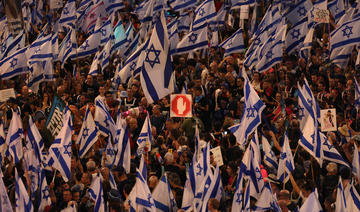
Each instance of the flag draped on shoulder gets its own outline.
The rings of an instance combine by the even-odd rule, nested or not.
[[[173,84],[174,77],[169,51],[169,45],[168,34],[165,19],[164,13],[162,11],[160,18],[156,22],[153,29],[149,42],[142,53],[139,57],[138,64],[141,68],[140,79],[141,85],[148,103],[153,103],[169,94],[173,92],[174,88],[174,82]]]
[[[95,144],[98,138],[98,131],[95,124],[93,117],[90,110],[88,106],[87,107],[82,126],[78,136],[77,142],[75,143],[80,144],[79,154],[80,158],[82,158],[86,155],[87,151],[91,148],[93,144]]]

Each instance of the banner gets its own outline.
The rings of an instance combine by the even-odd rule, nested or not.
[[[58,134],[62,127],[63,115],[63,111],[65,107],[65,102],[61,101],[63,100],[56,96],[55,96],[53,101],[50,113],[46,123],[46,127],[51,133],[55,138],[57,134]]]
[[[3,0],[6,16],[8,22],[8,26],[10,31],[13,35],[13,37],[14,37],[20,33],[23,30],[24,26],[23,17],[21,7],[21,0]]]

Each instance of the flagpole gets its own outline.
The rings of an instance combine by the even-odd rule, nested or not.
[[[286,168],[286,160],[284,164],[284,168],[283,181],[283,190],[285,190],[285,186],[286,182],[285,180]]]

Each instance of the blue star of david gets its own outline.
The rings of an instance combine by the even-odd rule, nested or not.
[[[69,13],[69,11],[67,7],[66,6],[63,10],[64,15],[68,15]]]
[[[67,154],[70,158],[71,156],[71,144],[66,144],[68,145],[64,145],[64,154]],[[70,147],[70,151],[69,149]]]
[[[149,63],[149,66],[150,64],[151,68],[153,68],[155,64],[160,64],[160,61],[159,56],[161,52],[160,50],[156,50],[153,44],[152,44],[150,48],[148,49],[147,50],[146,55],[145,62]],[[150,57],[150,53],[153,53],[152,57]],[[150,59],[151,58],[153,59]]]
[[[311,137],[313,141],[314,144],[315,142],[315,134],[314,132],[311,136]]]
[[[112,156],[114,155],[114,153],[113,149],[107,149],[106,153],[107,151],[107,155]]]
[[[35,54],[38,54],[36,53],[40,52],[40,48],[39,48],[35,50]]]
[[[87,39],[84,44],[79,48],[83,48],[81,49],[86,50],[87,47],[89,47],[88,41],[89,42]]]
[[[197,40],[198,34],[194,33],[192,33],[189,37],[189,42],[193,43],[194,44]]]
[[[151,201],[151,194],[148,194],[147,200],[148,198],[149,206],[152,207],[153,205],[153,203]]]
[[[351,25],[350,27],[346,25],[344,29],[342,30],[343,32],[343,36],[347,36],[345,37],[350,38],[350,36],[354,33],[352,31],[353,27]]]
[[[83,131],[82,137],[85,139],[88,135],[89,129],[90,128],[85,127]]]
[[[299,114],[298,115],[300,120],[302,120],[304,116],[304,108],[303,107],[299,107],[299,112],[298,110]]]
[[[255,171],[258,173],[259,173],[259,177],[257,177],[258,182],[259,181],[263,179],[262,176],[262,175],[260,170],[257,166]]]
[[[130,70],[133,71],[134,71],[136,67],[136,63],[134,61],[130,66]]]
[[[71,47],[72,44],[70,40],[69,42],[66,43],[66,47],[67,49]]]
[[[255,117],[255,113],[256,109],[254,108],[247,108],[247,114],[246,118],[248,118]]]
[[[200,170],[196,173],[196,176],[200,176],[203,169],[199,163],[196,167]]]
[[[106,29],[101,29],[101,32],[102,36],[106,36],[106,31],[107,33]]]
[[[267,58],[268,60],[272,58],[273,54],[271,49],[270,51],[267,52],[265,56],[266,56],[266,60]]]
[[[241,199],[242,195],[242,192],[241,191],[238,193],[236,193],[237,197],[236,202],[240,205],[242,201],[242,197]]]
[[[205,9],[203,8],[202,7],[199,11],[199,15],[202,17],[205,13]]]
[[[275,156],[274,154],[271,150],[269,153],[273,159]]]
[[[108,121],[110,121],[109,117],[107,116],[105,116],[105,118],[104,122],[107,128],[108,126],[109,128],[109,124]]]
[[[305,16],[306,14],[306,8],[302,6],[300,7],[299,8],[297,11],[300,17],[301,16]]]
[[[313,106],[313,102],[312,99],[308,98],[310,99],[307,99],[308,102],[311,108]]]
[[[46,199],[50,197],[48,190],[48,186],[46,186],[42,191],[43,195],[43,199]]]
[[[337,13],[339,9],[336,5],[335,8],[335,13]]]
[[[5,45],[1,47],[1,52],[4,53],[6,49],[6,45]]]
[[[323,144],[328,147],[329,151],[330,150],[334,147],[332,145],[328,143],[328,139],[326,138],[324,143]]]
[[[298,40],[300,35],[300,29],[294,29],[291,34],[292,38],[293,39],[294,39]]]
[[[283,160],[286,158],[286,152],[284,152],[280,154],[280,159]]]
[[[17,65],[18,58],[17,60],[17,58],[13,58],[10,63],[11,64],[10,67],[13,68]]]

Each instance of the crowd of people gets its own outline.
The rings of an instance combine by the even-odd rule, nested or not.
[[[224,164],[220,168],[221,178],[224,194],[220,201],[212,198],[209,202],[209,211],[230,211],[236,187],[238,169],[245,151],[228,128],[240,122],[243,112],[244,98],[244,79],[241,75],[245,58],[245,53],[238,53],[224,57],[224,50],[213,45],[207,55],[198,50],[191,59],[186,55],[173,56],[172,66],[175,73],[177,92],[184,90],[193,97],[193,118],[178,118],[170,117],[170,97],[168,96],[150,105],[143,93],[142,86],[138,78],[132,78],[126,83],[117,84],[112,81],[116,67],[117,54],[112,56],[109,67],[95,76],[88,75],[91,58],[85,58],[73,62],[69,61],[63,68],[59,62],[54,64],[56,80],[41,83],[37,92],[32,91],[27,85],[25,74],[6,80],[0,80],[0,89],[14,88],[17,98],[11,98],[1,105],[0,115],[6,133],[11,121],[13,111],[19,111],[25,133],[31,116],[42,137],[46,152],[53,142],[54,137],[46,125],[55,96],[59,97],[71,110],[73,123],[71,167],[71,179],[66,183],[59,172],[47,170],[46,174],[51,202],[44,211],[58,211],[67,208],[69,204],[76,204],[78,211],[88,211],[93,209],[94,205],[87,192],[93,178],[100,172],[103,179],[103,191],[105,202],[110,211],[125,211],[129,209],[126,201],[136,181],[136,169],[139,165],[140,157],[136,155],[136,142],[147,114],[151,120],[152,146],[151,151],[146,154],[147,180],[150,191],[153,191],[162,175],[166,173],[178,208],[181,212],[184,188],[187,177],[187,171],[192,161],[195,145],[195,128],[199,127],[201,144],[210,143],[212,148],[220,146]],[[261,116],[262,123],[258,128],[258,135],[263,135],[269,141],[276,156],[279,157],[285,131],[287,131],[291,149],[294,155],[295,169],[285,186],[277,180],[277,170],[273,170],[262,163],[261,170],[264,181],[270,183],[282,211],[296,211],[304,202],[312,191],[317,188],[320,202],[324,211],[335,212],[336,190],[340,176],[345,187],[353,178],[356,189],[360,189],[357,178],[355,178],[350,167],[353,159],[354,143],[360,146],[360,116],[355,106],[355,78],[360,83],[360,72],[355,65],[357,50],[353,51],[346,66],[340,67],[328,61],[329,32],[324,34],[322,24],[317,29],[317,35],[314,39],[310,57],[308,61],[294,55],[285,54],[281,63],[263,73],[252,72],[246,69],[252,85],[266,106]],[[122,112],[129,128],[129,136],[131,144],[131,166],[130,173],[126,173],[123,167],[106,167],[101,159],[108,139],[101,135],[83,159],[78,157],[79,145],[75,144],[80,130],[87,106],[94,115],[95,103],[98,99],[104,101],[115,123],[118,110]],[[336,109],[336,123],[338,130],[326,134],[331,143],[348,163],[349,167],[325,160],[322,166],[306,151],[298,145],[301,134],[299,123],[298,90],[297,84],[302,83],[306,77],[321,109]],[[22,161],[16,165],[10,157],[3,157],[1,163],[3,179],[9,198],[15,209],[15,166],[30,194],[31,181]],[[138,29],[140,25],[132,11],[135,4],[124,1],[126,8],[121,10],[121,17],[125,25],[132,22]],[[223,40],[236,31],[240,21],[238,12],[234,11],[233,16],[235,20],[234,27],[225,24],[220,33]],[[249,46],[248,21],[244,26],[244,43]],[[117,184],[117,189],[111,189],[109,177],[111,171]],[[30,32],[29,39],[35,39],[40,30],[33,25],[34,30]],[[38,205],[39,195],[33,195],[32,200],[34,206]],[[86,35],[78,33],[79,45],[84,40]],[[224,1],[215,0],[216,9],[220,8]],[[262,3],[259,12],[264,13],[266,4]],[[216,167],[216,162],[211,154],[211,166]],[[71,63],[77,63],[75,74]],[[255,205],[256,199],[252,198],[250,204]]]

